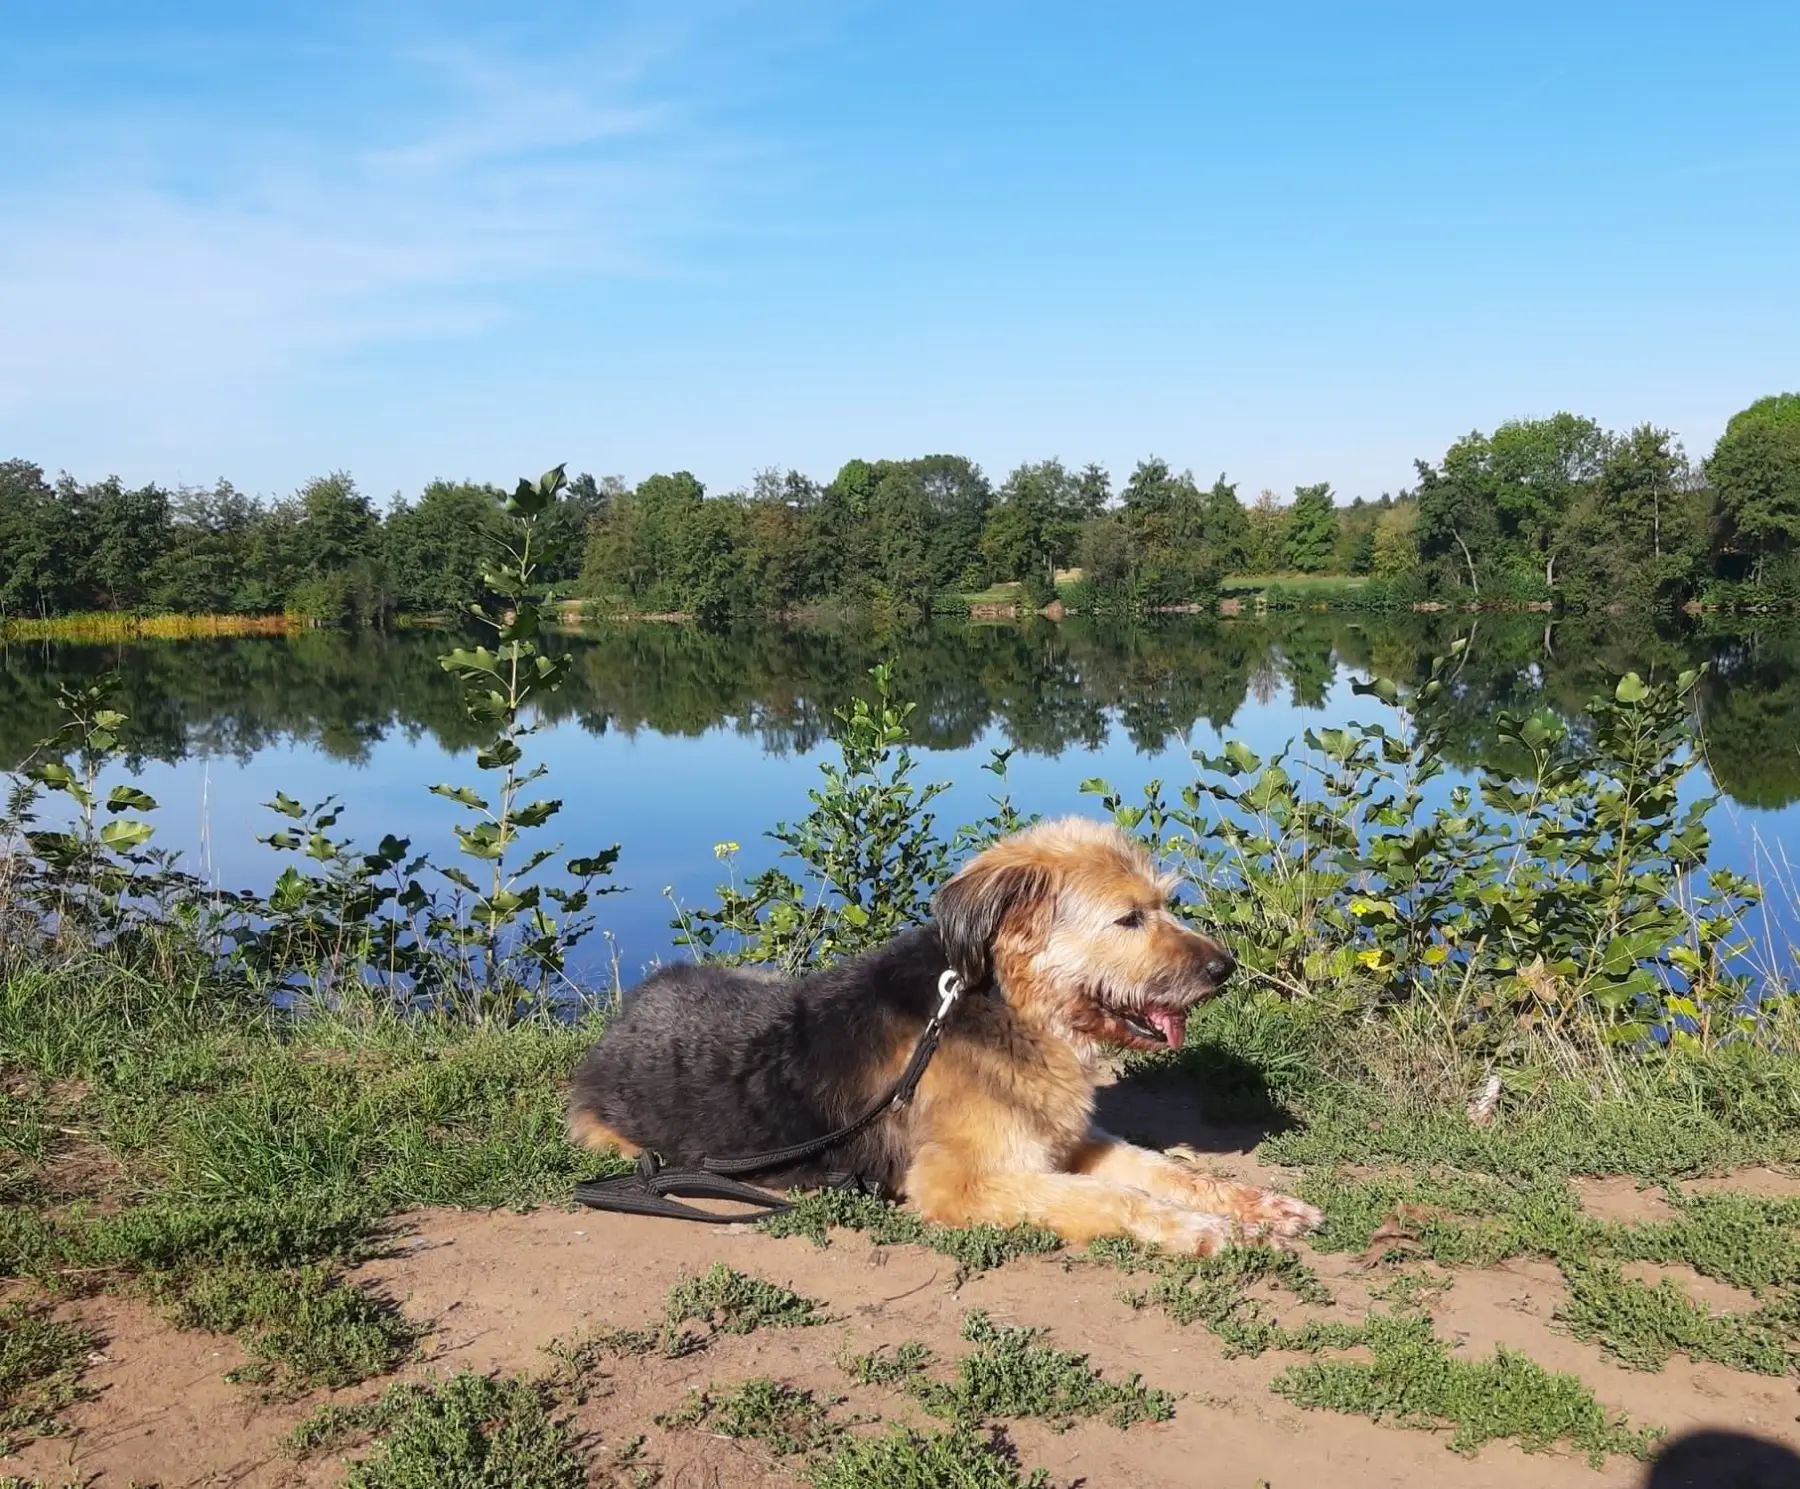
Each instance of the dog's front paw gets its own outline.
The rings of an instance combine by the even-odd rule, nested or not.
[[[1193,1196],[1199,1205],[1222,1214],[1240,1226],[1248,1237],[1259,1239],[1271,1237],[1293,1238],[1312,1231],[1322,1222],[1323,1214],[1318,1208],[1293,1197],[1242,1184],[1229,1183],[1212,1186]]]
[[[1173,1214],[1152,1234],[1140,1237],[1176,1254],[1206,1257],[1214,1255],[1242,1238],[1239,1227],[1225,1217],[1190,1212]]]
[[[1260,1193],[1259,1201],[1255,1208],[1256,1223],[1263,1225],[1274,1234],[1286,1237],[1295,1237],[1314,1231],[1323,1221],[1323,1213],[1319,1208],[1294,1197],[1265,1191]]]

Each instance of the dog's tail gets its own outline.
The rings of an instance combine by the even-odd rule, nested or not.
[[[566,1126],[570,1140],[578,1146],[594,1150],[613,1150],[627,1158],[637,1156],[641,1146],[632,1142],[599,1115],[599,1093],[591,1066],[593,1062],[591,1054],[574,1073]]]
[[[595,1150],[615,1150],[625,1157],[635,1157],[640,1151],[639,1147],[600,1120],[594,1113],[578,1105],[572,1105],[567,1122],[568,1137],[577,1145]]]

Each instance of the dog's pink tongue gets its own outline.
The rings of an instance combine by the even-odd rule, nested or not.
[[[1163,1034],[1170,1048],[1182,1048],[1185,1043],[1186,1014],[1182,1011],[1156,1008],[1147,1009],[1147,1017]]]

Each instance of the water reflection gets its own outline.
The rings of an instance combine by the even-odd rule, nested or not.
[[[545,712],[591,733],[696,737],[723,727],[777,756],[810,751],[829,735],[832,710],[863,685],[871,665],[892,660],[900,693],[919,702],[914,733],[927,749],[959,751],[993,731],[1026,754],[1055,756],[1073,747],[1096,749],[1117,729],[1141,752],[1152,754],[1199,723],[1226,730],[1249,705],[1320,709],[1346,671],[1417,683],[1456,637],[1468,642],[1448,700],[1448,754],[1462,766],[1496,759],[1495,714],[1545,703],[1578,723],[1583,703],[1625,669],[1661,677],[1705,661],[1712,671],[1701,695],[1710,762],[1721,789],[1745,806],[1779,807],[1800,799],[1800,627],[1773,623],[1730,629],[1702,622],[1616,624],[1575,618],[1297,614],[1250,621],[1173,617],[1131,626],[1086,622],[974,625],[950,622],[888,633],[862,626],[757,628],[720,634],[686,626],[644,625],[565,635],[556,641],[576,656],[568,682]],[[302,745],[340,762],[362,762],[385,737],[427,738],[452,753],[477,742],[437,661],[442,634],[309,632],[291,636],[105,646],[33,643],[0,648],[0,766],[13,767],[58,723],[57,688],[115,673],[130,725],[123,740],[135,763],[212,756],[244,761],[273,745]]]

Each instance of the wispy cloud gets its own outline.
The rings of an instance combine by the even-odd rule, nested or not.
[[[299,128],[169,100],[96,114],[92,97],[70,102],[70,143],[26,180],[0,181],[0,317],[11,350],[0,362],[0,419],[71,401],[144,415],[171,395],[233,387],[272,369],[303,367],[323,351],[479,330],[505,314],[509,287],[557,273],[664,273],[672,247],[705,222],[732,155],[665,80],[683,38],[638,33],[543,51],[415,39],[392,47],[380,67],[393,85],[339,129]]]

